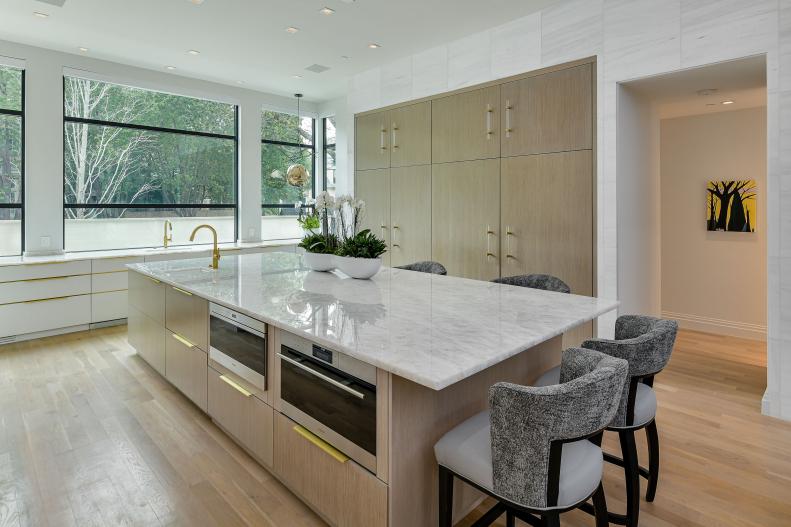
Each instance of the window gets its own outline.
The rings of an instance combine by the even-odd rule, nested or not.
[[[324,172],[324,190],[327,190],[332,196],[336,196],[336,125],[335,116],[323,118],[324,132],[324,162],[323,166]]]
[[[215,226],[220,242],[234,242],[237,238],[237,187],[238,111],[235,105],[157,92],[75,77],[64,77],[64,241],[66,251],[99,250],[162,246],[165,220],[173,222],[173,245],[189,244],[189,235],[195,226],[205,223]],[[211,242],[210,233],[202,230],[195,242]]]
[[[14,68],[0,66],[0,256],[20,255],[23,249],[24,165],[24,71]]]
[[[264,111],[262,121],[262,229],[263,237],[269,239],[283,239],[300,237],[302,233],[296,221],[297,211],[294,204],[301,203],[316,196],[315,163],[315,119],[272,111]],[[307,169],[309,178],[301,182],[288,181],[287,173],[290,165],[301,164]]]

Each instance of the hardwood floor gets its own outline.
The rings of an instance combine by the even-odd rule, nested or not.
[[[222,433],[210,420],[142,361],[126,344],[126,328],[120,327],[0,347],[0,526],[76,526],[157,525],[305,527],[323,525],[320,519]],[[662,470],[656,503],[641,502],[641,526],[778,526],[791,524],[791,424],[760,416],[760,401],[765,387],[765,351],[761,343],[683,331],[668,369],[657,378]],[[605,477],[608,505],[616,511],[623,510],[623,474],[608,466]],[[577,511],[562,516],[563,526],[593,526],[592,518]],[[482,507],[459,525],[468,526],[481,514]],[[606,447],[617,452],[613,438],[607,438]],[[640,435],[641,455],[645,460],[644,437]]]

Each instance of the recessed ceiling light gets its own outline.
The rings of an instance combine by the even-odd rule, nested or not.
[[[300,75],[293,75],[293,78],[296,79],[301,79],[304,78]]]
[[[176,70],[176,67],[171,65],[169,65],[165,67],[167,68],[165,69],[170,70]]]
[[[78,47],[78,49],[80,52],[87,53],[89,50],[89,48],[85,47]]]
[[[372,49],[376,49],[381,48],[381,45],[380,45],[376,43],[369,43],[368,46],[368,48]]]
[[[205,1],[203,0],[190,0],[192,4],[196,5],[200,5]]]
[[[49,17],[49,14],[37,11],[35,11],[34,10],[33,15],[39,18],[45,19]]]
[[[725,100],[724,102],[723,100],[721,104],[726,105],[734,104],[734,101],[732,100]]]
[[[192,49],[187,51],[188,54],[195,56],[200,54],[200,51]]]
[[[329,16],[336,12],[334,10],[330,8],[325,6],[319,10],[320,13]]]
[[[291,34],[297,33],[299,30],[299,28],[291,26],[291,27],[286,28],[286,32],[290,33]]]
[[[237,80],[236,83],[240,85],[243,85],[244,83],[245,82],[241,80]]]
[[[353,3],[357,0],[342,0],[342,2],[349,4]]]

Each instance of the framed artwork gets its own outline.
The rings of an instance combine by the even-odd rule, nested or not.
[[[757,203],[757,185],[755,180],[739,180],[735,181],[709,181],[707,188],[707,231],[755,232],[757,214],[756,209]]]

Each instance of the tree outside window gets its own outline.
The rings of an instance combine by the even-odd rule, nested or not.
[[[24,99],[24,71],[15,68],[0,66],[0,256],[19,255],[23,249],[23,223],[24,161],[23,157]]]

